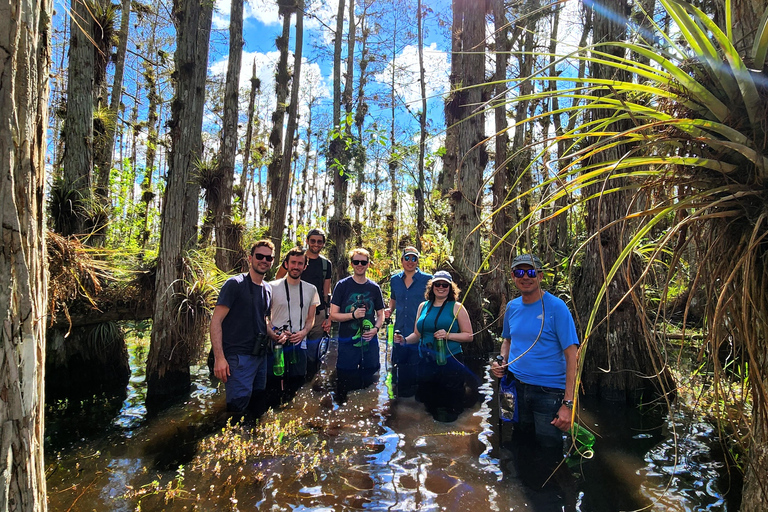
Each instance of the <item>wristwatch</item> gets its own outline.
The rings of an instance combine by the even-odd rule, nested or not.
[[[562,405],[566,406],[568,409],[573,410],[574,405],[574,401],[570,400],[562,400]]]

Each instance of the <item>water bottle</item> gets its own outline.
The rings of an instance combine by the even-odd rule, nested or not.
[[[446,355],[447,349],[446,345],[446,341],[443,337],[435,340],[435,358],[437,365],[445,365],[447,361]]]
[[[395,335],[394,324],[390,321],[388,321],[387,326],[387,343],[390,348],[393,346],[394,342],[394,333]]]
[[[284,356],[283,349],[283,345],[279,343],[275,343],[274,350],[274,355],[273,372],[275,376],[281,376],[284,374],[285,366]]]
[[[576,453],[580,456],[587,459],[592,458],[594,454],[593,448],[596,438],[589,430],[575,422],[574,421],[571,428],[564,436],[564,454],[568,456],[572,447],[574,448]]]

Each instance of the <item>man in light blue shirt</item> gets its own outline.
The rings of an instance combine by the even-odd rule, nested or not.
[[[425,301],[425,294],[427,283],[434,276],[423,272],[418,268],[420,255],[416,247],[408,246],[403,250],[401,258],[402,271],[392,276],[390,280],[390,294],[389,307],[385,312],[385,318],[389,319],[392,312],[396,312],[394,328],[402,333],[403,338],[414,332],[417,311],[420,304]],[[417,373],[419,361],[418,347],[415,345],[395,344],[393,349],[392,360],[394,367],[394,377],[398,385],[398,397],[409,397],[414,395],[417,387]]]
[[[537,440],[544,446],[561,446],[562,434],[570,429],[575,387],[578,347],[578,338],[573,318],[565,303],[560,299],[541,289],[542,265],[538,257],[527,253],[514,258],[512,267],[515,285],[522,294],[508,303],[504,318],[501,353],[506,364],[493,363],[492,370],[495,376],[502,377],[509,371],[516,384],[519,421],[517,429],[522,434],[535,434]]]

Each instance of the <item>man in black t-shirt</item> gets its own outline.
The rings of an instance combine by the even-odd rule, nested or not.
[[[384,304],[380,286],[367,278],[366,274],[370,260],[370,254],[366,249],[358,248],[350,251],[350,259],[353,269],[353,275],[339,281],[335,287],[330,309],[330,319],[339,323],[337,370],[337,390],[340,401],[345,401],[347,390],[363,388],[373,383],[374,376],[379,369],[379,348],[377,335],[383,323],[384,317]]]
[[[314,285],[318,292],[320,299],[320,304],[316,309],[314,325],[307,336],[307,374],[311,376],[317,369],[318,363],[323,354],[321,352],[320,341],[324,334],[330,332],[331,322],[328,317],[331,291],[332,266],[329,260],[319,254],[326,243],[326,236],[323,230],[319,228],[312,228],[306,237],[307,249],[306,253],[308,264],[301,276],[301,280]],[[280,279],[286,275],[287,270],[282,264],[276,275],[276,279]]]
[[[272,265],[274,254],[274,246],[270,240],[260,240],[253,245],[248,258],[250,272],[229,278],[222,287],[213,314],[210,327],[210,335],[214,360],[214,375],[225,383],[227,410],[231,412],[244,412],[249,405],[253,393],[262,391],[266,388],[267,366],[267,344],[269,339],[282,340],[286,335],[278,338],[273,331],[269,316],[271,305],[272,288],[264,280],[264,276]],[[263,393],[257,393],[259,399],[263,398]]]

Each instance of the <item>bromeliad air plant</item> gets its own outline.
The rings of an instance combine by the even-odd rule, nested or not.
[[[497,212],[525,196],[541,195],[536,208],[506,235],[523,226],[546,222],[589,201],[601,201],[609,194],[634,190],[635,196],[624,217],[610,224],[621,223],[631,234],[604,281],[611,283],[621,267],[638,253],[645,255],[642,273],[621,301],[632,300],[632,291],[660,268],[668,268],[666,282],[672,281],[685,254],[698,250],[698,265],[692,277],[693,287],[703,287],[707,298],[705,330],[709,354],[716,354],[723,344],[729,344],[750,371],[744,394],[739,400],[748,414],[735,420],[749,432],[742,439],[750,454],[744,496],[744,504],[768,502],[768,492],[759,476],[768,473],[768,240],[768,74],[765,63],[768,52],[768,8],[761,18],[751,51],[739,53],[733,33],[731,0],[725,0],[726,28],[720,27],[702,10],[679,0],[659,0],[672,26],[668,34],[650,13],[638,42],[606,41],[563,55],[555,55],[549,65],[520,80],[557,81],[564,89],[550,88],[518,99],[545,101],[556,94],[560,102],[577,99],[572,105],[517,121],[518,125],[537,121],[544,116],[577,116],[575,128],[547,141],[539,157],[565,141],[569,149],[561,156],[557,175],[507,201]],[[615,70],[615,79],[546,75],[551,65],[579,60]],[[587,322],[582,357],[588,348],[605,290],[604,283]],[[715,391],[721,391],[718,379],[723,373],[722,362],[715,357]],[[663,227],[663,234],[649,245],[648,240]]]

